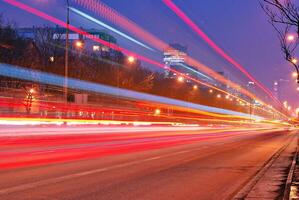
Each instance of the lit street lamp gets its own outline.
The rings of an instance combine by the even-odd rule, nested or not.
[[[198,88],[197,84],[196,86],[195,84],[193,87],[194,90],[197,90]]]
[[[50,56],[52,57],[49,57],[50,62],[54,62],[55,60],[54,56]]]
[[[298,60],[295,58],[294,58],[290,61],[294,64],[297,64]]]
[[[295,40],[295,36],[293,34],[289,34],[286,39],[288,40],[286,41],[293,42]]]
[[[160,115],[161,114],[161,110],[159,109],[155,109],[154,114],[156,115]]]
[[[176,79],[180,82],[183,82],[184,81],[184,77],[180,76]]]
[[[293,78],[296,78],[298,74],[296,73],[298,72],[293,72],[292,75]]]
[[[128,60],[129,63],[131,63],[135,62],[135,58],[133,56],[129,56],[127,60]]]
[[[30,94],[33,94],[35,91],[32,87],[29,91]]]
[[[82,48],[84,44],[83,43],[83,42],[79,40],[75,42],[75,47],[78,48]]]
[[[286,101],[284,101],[283,104],[286,109],[288,106],[288,102]]]

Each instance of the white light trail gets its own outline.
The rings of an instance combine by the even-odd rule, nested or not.
[[[77,9],[72,7],[70,7],[70,10],[79,15],[99,25],[106,28],[123,37],[143,47],[149,50],[154,51],[155,51],[154,49],[148,46],[125,34],[110,26],[96,19],[89,15],[88,15]]]

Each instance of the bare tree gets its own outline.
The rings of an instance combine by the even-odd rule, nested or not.
[[[282,51],[286,60],[292,64],[296,70],[297,74],[297,83],[299,83],[299,63],[296,57],[296,53],[299,41],[299,7],[295,4],[294,0],[261,0],[261,5],[266,14],[269,18],[269,22],[270,22],[278,34],[278,36],[281,48]]]
[[[58,57],[62,56],[64,51],[63,49],[64,47],[63,40],[62,35],[63,37],[63,29],[59,29],[58,27],[54,28],[46,26],[42,27],[34,27],[34,41],[36,45],[39,50],[40,55],[42,59],[42,64],[44,68],[47,68],[50,63],[55,61]]]

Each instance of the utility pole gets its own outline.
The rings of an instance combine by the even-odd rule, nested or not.
[[[68,73],[69,55],[69,33],[70,17],[69,0],[66,0],[67,4],[67,13],[66,30],[66,35],[65,52],[65,74],[63,91],[64,93],[64,100],[66,104],[68,101]]]
[[[252,100],[251,96],[249,102],[249,107],[250,121],[252,121],[252,104],[254,100],[253,98]],[[248,89],[249,92],[250,90],[250,86],[252,85],[253,86],[256,84],[254,82],[250,81],[249,81],[247,85]]]

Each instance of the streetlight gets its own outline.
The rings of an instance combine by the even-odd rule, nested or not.
[[[35,91],[32,87],[29,91],[30,94],[33,94]]]
[[[221,98],[221,94],[217,94],[217,98]]]
[[[209,93],[213,93],[213,90],[211,89],[210,88]]]
[[[160,115],[161,114],[161,110],[159,109],[155,109],[154,114],[156,115]]]
[[[298,60],[295,58],[294,58],[290,61],[294,64],[297,64]]]
[[[293,78],[296,78],[298,76],[297,72],[293,72],[292,75]]]
[[[133,56],[129,56],[127,59],[129,63],[131,63],[135,62],[135,58]]]
[[[253,108],[252,110],[253,99],[251,97],[249,100],[249,108],[250,122],[252,119]],[[250,90],[250,87],[255,85],[255,82],[251,81],[249,81],[247,85],[248,91]],[[277,80],[276,82],[275,80],[274,85],[276,85],[277,87],[278,83]]]
[[[197,90],[198,88],[197,84],[196,86],[195,84],[193,87],[194,90]]]
[[[295,36],[293,34],[289,34],[286,39],[290,42],[291,42],[295,40]]]
[[[184,81],[184,77],[180,76],[176,79],[180,82],[183,82]]]
[[[75,47],[80,48],[82,48],[84,44],[83,43],[82,41],[78,40],[75,42]]]

